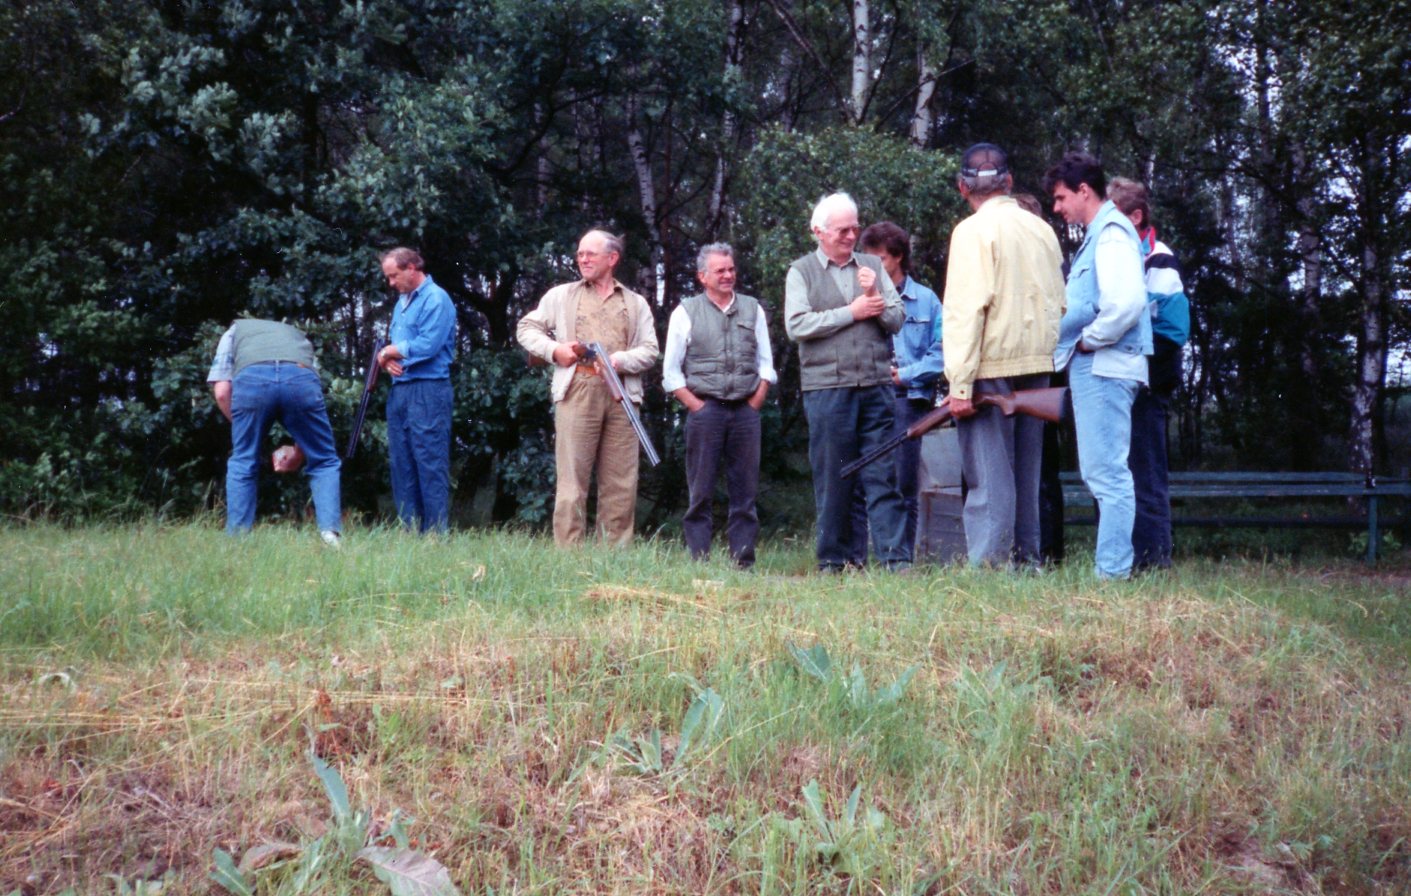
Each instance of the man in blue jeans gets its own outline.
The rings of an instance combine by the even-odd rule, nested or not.
[[[449,527],[450,487],[450,449],[453,394],[450,377],[456,334],[456,313],[448,294],[425,273],[423,258],[411,248],[399,247],[382,254],[381,268],[388,285],[398,293],[387,342],[376,361],[391,378],[392,384],[387,406],[389,456],[394,501],[400,521],[408,529],[443,532]]]
[[[329,421],[312,346],[305,335],[291,325],[262,319],[240,319],[221,338],[208,378],[215,402],[232,425],[232,449],[226,473],[227,532],[234,535],[251,529],[255,517],[261,446],[273,422],[279,421],[292,437],[307,462],[306,474],[310,484],[318,526],[324,542],[337,546],[341,529],[340,463]],[[275,471],[282,472],[280,459],[276,458]]]
[[[1132,536],[1136,510],[1134,482],[1128,463],[1134,397],[1149,377],[1146,356],[1152,352],[1151,324],[1139,237],[1131,221],[1106,196],[1107,179],[1098,161],[1084,153],[1069,153],[1046,173],[1045,184],[1054,197],[1054,210],[1069,223],[1087,227],[1083,241],[1071,262],[1066,287],[1067,309],[1061,321],[1058,344],[1054,352],[1054,369],[1068,369],[1081,476],[1097,502],[1099,513],[1095,565],[1098,578],[1129,578],[1134,560]]]

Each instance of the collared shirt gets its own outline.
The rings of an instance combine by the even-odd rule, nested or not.
[[[691,341],[691,320],[683,305],[678,305],[670,315],[663,357],[663,390],[669,394],[686,386],[683,364],[686,351]],[[757,365],[760,378],[772,384],[777,382],[777,373],[773,367],[772,354],[764,308],[761,303],[756,319],[755,332],[757,347]],[[737,304],[734,294],[723,313],[729,314]]]
[[[898,376],[911,398],[929,398],[944,367],[942,347],[942,306],[935,292],[907,275],[899,290],[907,316],[901,330],[893,336],[893,344],[898,370]]]
[[[447,293],[428,275],[416,289],[399,297],[395,305],[388,339],[402,355],[403,375],[394,378],[394,383],[448,378],[455,348],[456,322],[454,307]]]
[[[558,344],[576,341],[575,327],[581,291],[595,288],[580,279],[551,288],[545,293],[536,307],[521,318],[516,329],[516,338],[527,352],[548,362],[553,368],[551,394],[553,402],[563,401],[576,368],[558,366],[553,359],[553,351]],[[613,291],[620,291],[626,301],[632,343],[626,350],[611,353],[611,357],[629,396],[635,403],[642,400],[642,373],[654,364],[659,354],[658,344],[651,307],[644,298],[614,279]]]

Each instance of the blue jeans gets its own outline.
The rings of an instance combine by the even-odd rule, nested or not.
[[[449,378],[395,383],[389,396],[387,410],[389,457],[394,501],[400,521],[407,529],[445,531],[449,525],[450,485],[450,445],[453,393]]]
[[[305,472],[311,488],[319,530],[341,530],[340,461],[326,410],[321,384],[316,372],[289,362],[254,364],[241,370],[232,380],[232,450],[226,472],[227,531],[232,534],[249,530],[254,524],[263,442],[274,421],[282,423],[306,457]]]
[[[846,387],[808,391],[802,396],[809,429],[809,456],[812,469],[818,529],[816,555],[820,569],[840,569],[850,560],[852,526],[850,519],[854,484],[840,477],[841,467],[886,440],[893,430],[894,394],[891,384],[867,387]],[[894,464],[878,461],[865,467],[858,473],[866,496],[869,526],[876,555],[884,565],[909,564],[912,559],[912,545],[905,543],[906,509],[896,485]]]
[[[921,450],[921,438],[905,440],[893,453],[897,488],[902,498],[906,513],[904,542],[914,550],[919,514],[919,466]],[[852,530],[849,544],[850,562],[858,566],[865,566],[868,554],[868,538],[867,505],[865,492],[860,478],[855,478],[854,494],[850,520]],[[915,422],[935,408],[931,400],[911,398],[901,393],[895,397],[895,417],[891,437],[901,435]]]
[[[1099,578],[1125,578],[1130,574],[1133,563],[1132,534],[1135,516],[1134,482],[1127,462],[1131,439],[1132,407],[1140,383],[1135,380],[1109,378],[1092,374],[1092,354],[1073,355],[1069,375],[1081,476],[1097,502],[1099,514],[1096,547],[1096,572]]]

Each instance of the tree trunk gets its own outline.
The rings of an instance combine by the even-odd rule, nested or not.
[[[706,236],[708,242],[715,242],[722,227],[725,208],[724,201],[727,184],[727,156],[734,148],[737,118],[734,112],[727,103],[722,117],[721,130],[716,146],[716,160],[714,178],[708,208]],[[740,71],[740,57],[744,28],[744,11],[743,0],[732,0],[730,5],[729,26],[726,37],[724,72],[726,84],[732,82]]]
[[[1370,473],[1376,468],[1377,414],[1381,400],[1381,392],[1387,380],[1387,291],[1381,268],[1381,256],[1373,231],[1373,216],[1364,216],[1362,258],[1362,318],[1357,336],[1357,379],[1352,388],[1352,423],[1348,435],[1348,465],[1358,473]]]
[[[929,60],[927,54],[927,46],[923,43],[918,43],[917,54],[918,79],[916,97],[909,137],[912,144],[923,149],[928,146],[934,122],[931,104],[936,85],[936,70]]]
[[[868,0],[853,0],[853,44],[852,73],[850,99],[852,119],[856,123],[862,123],[865,114],[871,77],[870,49],[871,41]]]
[[[652,263],[650,286],[659,307],[664,304],[665,274],[664,249],[660,235],[654,182],[650,160],[638,121],[636,96],[628,94],[627,103],[627,116],[628,120],[627,139],[629,151],[638,184],[640,207],[650,243]]]

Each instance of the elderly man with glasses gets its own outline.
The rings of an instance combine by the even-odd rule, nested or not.
[[[852,483],[841,478],[841,467],[889,437],[893,425],[892,336],[900,330],[906,317],[902,301],[877,257],[853,252],[860,232],[857,205],[846,193],[836,193],[822,199],[815,207],[810,225],[819,248],[794,262],[786,277],[785,312],[786,332],[799,346],[801,387],[809,430],[809,456],[813,473],[817,523],[816,555],[819,571],[832,574],[846,568],[850,552]],[[905,539],[906,513],[892,463],[876,463],[860,470],[875,554],[884,568],[900,572],[910,568],[913,548]]]
[[[557,481],[553,528],[557,546],[579,545],[586,537],[588,484],[597,467],[597,528],[604,543],[625,546],[631,543],[634,531],[639,453],[636,433],[592,364],[583,362],[583,346],[599,341],[622,381],[628,399],[640,406],[643,394],[641,374],[655,363],[659,350],[651,309],[646,300],[614,278],[624,247],[622,238],[596,228],[582,236],[575,256],[581,279],[549,289],[536,308],[519,321],[516,338],[529,354],[556,365],[551,388],[554,412]]]

